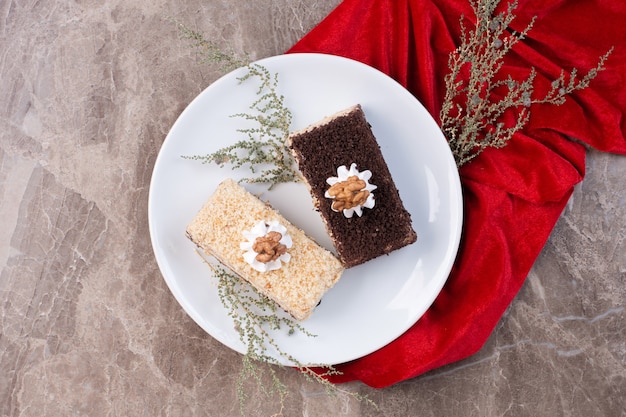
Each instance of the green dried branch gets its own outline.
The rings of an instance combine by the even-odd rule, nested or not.
[[[245,66],[247,72],[238,78],[239,84],[256,78],[260,83],[256,93],[257,98],[249,107],[250,112],[230,115],[254,124],[253,126],[236,130],[245,137],[210,154],[202,155],[182,156],[185,158],[199,161],[203,163],[213,163],[223,168],[227,163],[234,169],[244,168],[256,175],[243,178],[239,181],[251,183],[268,183],[271,190],[276,184],[299,181],[299,176],[294,168],[293,158],[286,145],[292,117],[291,113],[284,103],[284,96],[278,92],[278,74],[272,74],[263,66],[249,62],[248,57],[241,59],[233,51],[225,52],[215,43],[206,39],[203,35],[177,22],[181,37],[189,41],[201,56],[201,62],[218,64],[225,72]]]
[[[200,62],[217,64],[223,72],[228,72],[247,65],[250,63],[249,57],[246,53],[244,57],[240,57],[233,51],[226,52],[216,43],[207,39],[200,33],[179,22],[174,21],[178,28],[179,34],[181,38],[189,42],[191,47],[197,52]]]
[[[263,66],[256,64],[249,64],[245,75],[237,79],[242,83],[253,78],[259,79],[260,83],[257,93],[257,98],[250,106],[251,113],[240,113],[232,115],[254,123],[253,127],[238,129],[237,132],[244,134],[245,138],[209,154],[188,156],[186,158],[199,161],[203,163],[214,163],[221,167],[230,164],[232,169],[245,168],[258,175],[244,178],[240,181],[251,183],[269,183],[271,189],[278,184],[299,181],[299,176],[294,168],[293,157],[286,145],[292,117],[290,110],[285,106],[284,97],[278,93],[278,74],[272,74]]]
[[[450,71],[445,78],[446,91],[440,113],[441,128],[449,143],[458,167],[473,159],[488,147],[504,147],[512,137],[526,125],[530,118],[530,107],[534,104],[545,104],[562,105],[569,94],[587,87],[592,79],[603,69],[612,49],[599,59],[598,65],[580,79],[576,68],[568,74],[564,71],[552,83],[551,89],[543,96],[535,96],[534,83],[537,74],[534,67],[524,81],[515,80],[511,76],[501,77],[504,56],[519,42],[524,40],[536,21],[534,17],[521,33],[510,29],[510,24],[516,17],[513,12],[517,6],[517,1],[510,2],[505,12],[495,13],[500,0],[469,0],[477,19],[475,28],[470,31],[465,27],[464,18],[460,18],[461,33],[460,46],[450,53],[448,63]]]
[[[304,364],[292,355],[282,350],[269,331],[283,330],[289,335],[299,332],[309,337],[315,337],[300,324],[287,317],[279,315],[277,305],[260,293],[240,277],[228,271],[220,265],[211,263],[202,257],[211,268],[217,280],[218,296],[232,319],[241,341],[246,347],[246,353],[242,357],[242,368],[238,378],[237,389],[240,404],[240,410],[243,416],[245,405],[248,398],[245,388],[245,381],[254,380],[266,397],[278,396],[281,409],[275,416],[281,416],[288,389],[278,376],[276,369],[283,366],[270,352],[274,352],[297,368],[307,380],[319,383],[324,387],[327,394],[332,395],[343,393],[377,407],[371,399],[358,393],[345,390],[330,382],[327,377],[341,374],[333,365],[316,365]],[[263,379],[266,372],[270,375],[271,384],[268,390]]]
[[[276,367],[283,367],[278,360],[268,352],[273,351],[296,367],[307,380],[322,384],[328,394],[343,393],[378,408],[376,404],[366,396],[340,388],[329,381],[328,377],[341,374],[333,366],[324,364],[312,365],[303,364],[294,357],[281,349],[267,330],[285,330],[289,335],[299,332],[309,337],[315,337],[297,322],[279,315],[277,305],[257,291],[243,279],[225,270],[222,266],[209,262],[198,252],[201,257],[211,268],[217,280],[218,296],[234,322],[242,342],[247,347],[246,354],[242,355],[242,366],[237,385],[240,410],[243,416],[247,396],[244,383],[250,379],[256,382],[265,396],[278,395],[280,410],[271,417],[282,417],[288,390],[277,374]],[[220,64],[224,72],[245,66],[248,72],[238,79],[240,83],[257,77],[260,81],[256,99],[249,108],[253,112],[231,115],[256,123],[256,127],[237,129],[247,138],[207,155],[182,156],[187,159],[198,160],[204,163],[214,163],[221,167],[229,163],[233,169],[247,167],[254,173],[260,171],[261,175],[242,179],[242,181],[270,183],[270,189],[278,183],[299,181],[299,176],[293,167],[293,159],[286,145],[292,115],[284,103],[284,97],[278,93],[278,74],[272,75],[265,67],[241,60],[232,52],[225,53],[214,43],[205,39],[201,34],[177,23],[182,37],[191,41],[192,46],[200,51],[203,62]],[[266,387],[263,378],[267,371],[271,381],[270,388]]]

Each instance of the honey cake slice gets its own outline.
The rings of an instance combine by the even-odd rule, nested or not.
[[[320,246],[299,229],[286,220],[279,212],[250,193],[231,178],[220,183],[214,193],[206,202],[186,229],[186,236],[208,255],[214,257],[298,320],[304,320],[309,317],[324,295],[339,279],[344,269],[340,261],[330,252]]]
[[[413,228],[410,214],[405,208],[376,139],[361,107],[357,104],[324,119],[304,129],[289,134],[288,143],[311,194],[315,206],[322,218],[340,259],[346,268],[353,267],[411,244],[417,240],[417,234]]]

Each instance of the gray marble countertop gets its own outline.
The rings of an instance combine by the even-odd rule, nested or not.
[[[166,286],[152,253],[147,220],[148,189],[155,158],[170,127],[190,100],[220,75],[220,70],[201,62],[178,34],[173,18],[225,46],[248,52],[253,59],[282,53],[332,10],[340,0],[155,0],[6,1],[0,1],[0,416],[239,416],[235,381],[241,368],[241,357],[207,335],[185,314]],[[343,387],[369,396],[379,405],[379,411],[342,393],[332,397],[291,369],[277,370],[291,392],[285,404],[284,416],[465,416],[550,416],[626,416],[626,158],[589,151],[585,181],[579,185],[521,291],[481,351],[470,358],[385,389],[376,390],[355,382]],[[270,416],[279,409],[251,384],[249,391],[251,416]]]

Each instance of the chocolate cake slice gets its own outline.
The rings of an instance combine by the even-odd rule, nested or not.
[[[314,204],[320,213],[340,259],[345,267],[352,267],[416,242],[417,235],[412,226],[410,214],[404,207],[385,160],[360,105],[355,105],[322,120],[304,129],[291,134],[288,142],[303,177],[310,190]]]

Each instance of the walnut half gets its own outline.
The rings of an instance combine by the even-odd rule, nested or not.
[[[260,262],[265,263],[277,260],[279,257],[287,252],[287,247],[283,244],[281,244],[282,234],[275,231],[271,231],[263,237],[257,237],[252,247],[253,251],[257,253],[256,260]]]
[[[361,205],[365,203],[370,193],[368,190],[364,189],[366,186],[366,182],[355,175],[349,177],[344,181],[337,182],[328,189],[328,195],[334,198],[332,205],[333,210],[339,211],[352,208]]]

